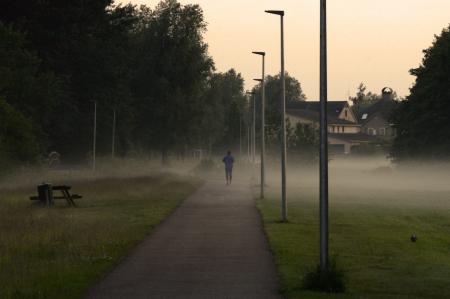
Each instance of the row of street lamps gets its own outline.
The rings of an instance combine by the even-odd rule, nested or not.
[[[327,130],[327,38],[326,11],[326,0],[320,0],[320,213],[320,267],[321,271],[325,271],[328,267],[328,150],[327,145],[328,141]],[[282,94],[280,99],[281,103],[281,222],[287,222],[286,177],[286,119],[285,115],[286,105],[285,76],[284,41],[284,11],[278,10],[265,10],[266,13],[272,14],[280,16],[281,36],[281,68],[280,77]],[[266,53],[261,51],[255,51],[251,53],[262,56],[262,79],[253,79],[261,83],[261,166],[260,198],[264,198],[265,178],[265,71],[265,59]],[[253,96],[252,138],[253,144],[252,152],[253,162],[255,153],[255,94],[250,92]]]

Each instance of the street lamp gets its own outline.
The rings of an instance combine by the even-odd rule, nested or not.
[[[97,101],[94,101],[94,115],[93,134],[93,156],[92,167],[93,171],[96,171],[96,147],[97,123]]]
[[[256,93],[254,92],[247,92],[247,94],[252,95],[252,118],[251,145],[251,152],[252,162],[255,163],[256,140]]]
[[[265,167],[264,163],[265,157],[265,52],[259,52],[255,51],[251,53],[262,56],[262,78],[253,80],[260,82],[262,87],[261,110],[261,155],[260,153],[261,159],[261,185],[260,198],[262,199],[264,198],[265,176]]]
[[[328,269],[328,151],[327,120],[327,30],[326,7],[326,0],[320,0],[320,268],[323,273]]]
[[[286,130],[285,107],[286,95],[285,86],[285,70],[284,47],[284,11],[278,10],[266,10],[265,12],[270,14],[274,14],[280,16],[281,26],[281,69],[280,76],[282,88],[281,107],[281,184],[282,191],[281,210],[281,220],[286,223],[287,219],[287,211],[286,188]]]

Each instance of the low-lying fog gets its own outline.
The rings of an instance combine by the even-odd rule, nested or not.
[[[398,203],[404,201],[419,204],[425,203],[436,205],[450,203],[450,163],[411,163],[403,166],[395,165],[383,157],[369,158],[333,157],[329,162],[329,180],[330,200],[360,202],[382,198],[386,201],[392,200]],[[63,168],[58,170],[34,169],[20,169],[0,178],[0,190],[20,188],[31,188],[42,182],[61,183],[71,184],[77,181],[82,181],[107,177],[135,177],[152,175],[162,172],[171,172],[184,175],[200,175],[206,179],[224,179],[223,164],[219,156],[207,163],[192,159],[182,161],[173,158],[168,166],[162,167],[160,160],[138,159],[131,159],[99,160],[96,172],[87,167]],[[287,185],[289,198],[298,198],[307,197],[313,199],[318,198],[319,180],[318,164],[305,163],[288,159]],[[246,183],[251,182],[254,187],[259,183],[260,163],[251,163],[244,159],[236,158],[233,176],[234,182]],[[279,196],[280,190],[280,173],[279,158],[266,157],[266,173],[268,192],[271,196]]]

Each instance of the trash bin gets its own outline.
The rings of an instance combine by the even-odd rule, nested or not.
[[[47,183],[43,183],[37,186],[38,191],[38,195],[39,201],[48,206],[52,206],[53,204],[53,198],[52,185]]]

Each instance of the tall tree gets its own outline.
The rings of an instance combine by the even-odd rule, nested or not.
[[[281,116],[280,112],[281,108],[281,97],[282,93],[281,84],[281,78],[280,74],[273,76],[267,76],[265,80],[266,88],[266,122],[267,126],[266,130],[267,136],[267,142],[269,143],[277,141],[277,140],[281,125]],[[306,100],[306,95],[304,94],[299,81],[295,77],[291,77],[287,71],[285,75],[286,101],[287,103]],[[253,90],[256,94],[257,99],[261,99],[261,85],[257,85]],[[257,107],[259,112],[260,107]]]
[[[149,16],[147,26],[143,26],[143,31],[140,35],[142,44],[139,56],[142,61],[134,79],[135,95],[139,100],[138,136],[147,147],[157,146],[165,161],[168,151],[172,148],[186,145],[191,142],[190,135],[200,124],[202,107],[201,95],[213,67],[213,62],[207,52],[207,45],[203,39],[206,26],[201,8],[197,5],[182,5],[175,0],[165,0],[159,4]]]
[[[353,111],[357,117],[361,111],[374,103],[381,98],[381,96],[377,94],[370,91],[366,92],[367,88],[364,83],[360,83],[358,87],[357,86],[357,91],[356,96],[348,98],[353,103],[352,107]]]
[[[421,66],[410,71],[416,78],[415,84],[411,89],[411,93],[406,100],[402,102],[393,119],[397,130],[397,136],[393,144],[392,155],[398,160],[403,160],[419,158],[423,159],[442,158],[450,158],[450,124],[449,120],[450,110],[450,24],[449,27],[445,28],[439,36],[436,36],[432,46],[424,51],[424,56]]]
[[[208,86],[205,92],[203,106],[204,111],[200,134],[203,138],[203,144],[208,144],[210,149],[215,145],[222,147],[233,147],[239,143],[240,132],[243,134],[245,126],[245,115],[248,105],[244,90],[244,81],[240,73],[237,73],[233,68],[225,73],[214,73],[208,81]]]

